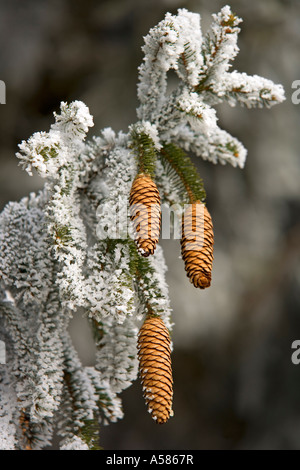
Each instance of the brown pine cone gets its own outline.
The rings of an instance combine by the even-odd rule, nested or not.
[[[211,275],[213,259],[213,250],[214,238],[213,227],[211,217],[205,205],[198,200],[196,203],[190,204],[184,214],[182,225],[181,252],[185,265],[185,269],[190,280],[194,286],[203,289],[209,287],[211,283]]]
[[[143,388],[143,393],[149,412],[154,420],[159,424],[165,423],[173,414],[172,409],[173,387],[173,383],[171,363],[171,348],[169,332],[161,318],[154,316],[148,316],[141,328],[138,337],[138,349],[139,371]]]
[[[160,195],[156,185],[149,175],[142,173],[135,178],[131,188],[129,201],[130,207],[130,217],[133,222],[135,233],[135,241],[139,252],[142,256],[147,257],[154,252],[159,239],[161,220]]]

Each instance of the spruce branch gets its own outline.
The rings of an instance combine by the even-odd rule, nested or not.
[[[93,367],[87,367],[86,371],[95,389],[97,396],[97,402],[99,418],[99,422],[106,426],[111,422],[113,423],[120,419],[124,417],[122,406],[121,398],[117,396],[117,394],[111,390],[109,382],[103,379],[101,372]]]
[[[207,91],[215,95],[216,99],[222,99],[227,101],[229,105],[234,106],[238,103],[248,108],[259,107],[265,107],[269,108],[279,102],[283,101],[284,97],[284,91],[281,85],[275,85],[271,80],[255,75],[249,76],[245,73],[240,73],[236,71],[229,73],[225,73],[217,83],[212,83],[207,89]]]
[[[1,401],[0,412],[0,445],[2,450],[15,450],[18,446],[19,421],[16,417],[18,408],[18,403],[13,383],[12,383],[10,375],[7,369],[3,368],[0,375],[0,397]],[[7,361],[11,356],[7,354]],[[10,344],[6,340],[6,345]],[[7,334],[4,338],[7,340]],[[0,330],[3,331],[3,326]],[[2,320],[0,316],[0,321]]]
[[[235,15],[227,4],[227,6],[223,7],[219,13],[213,15],[213,20],[211,25],[203,40],[203,47],[202,51],[203,55],[203,69],[200,74],[200,79],[195,88],[196,93],[200,93],[205,90],[212,83],[214,79],[220,76],[229,69],[230,63],[235,57],[239,50],[237,44],[238,34],[240,31],[239,25],[242,21],[242,19]]]
[[[228,70],[238,51],[237,41],[241,19],[226,5],[214,18],[206,35],[202,36],[199,15],[180,8],[176,14],[168,14],[145,38],[143,62],[139,68],[137,122],[117,134],[109,127],[86,142],[87,133],[94,120],[83,102],[62,103],[49,132],[38,132],[20,144],[17,154],[21,165],[30,175],[35,171],[46,181],[43,191],[6,206],[0,215],[0,330],[7,343],[8,366],[0,370],[0,447],[7,449],[43,449],[50,444],[56,429],[62,450],[99,449],[99,425],[124,418],[120,395],[137,377],[139,359],[145,389],[144,394],[152,416],[162,423],[170,417],[173,388],[169,357],[172,347],[169,335],[173,327],[166,275],[167,268],[161,246],[157,246],[161,224],[161,205],[180,206],[188,202],[195,209],[204,207],[204,218],[197,220],[193,212],[188,214],[188,232],[204,230],[204,246],[198,244],[193,254],[187,248],[190,233],[182,235],[181,246],[187,274],[196,288],[210,286],[213,255],[213,229],[211,217],[204,205],[206,197],[203,183],[187,153],[193,153],[207,161],[243,168],[247,152],[240,141],[218,126],[215,105],[222,102],[249,107],[270,107],[285,100],[283,87],[263,77]],[[94,366],[84,367],[72,343],[68,329],[70,319],[79,308],[94,332],[96,357]],[[157,232],[148,239],[146,250],[135,238],[130,224],[132,215],[128,209],[132,202],[141,202],[148,208],[153,202],[156,208],[153,224]],[[146,324],[160,326],[141,338],[139,358],[137,353],[138,325],[143,318]],[[173,69],[180,80],[177,88],[168,93],[168,73]],[[164,351],[164,371],[159,370],[159,354]],[[157,374],[147,368],[154,358]]]
[[[131,141],[130,146],[135,152],[137,161],[138,173],[146,173],[153,178],[155,171],[155,165],[157,156],[157,152],[161,146],[158,139],[157,132],[156,128],[148,123],[144,123],[141,125],[132,127],[131,136]]]
[[[166,168],[169,178],[177,187],[182,195],[182,203],[192,203],[198,200],[204,202],[206,195],[203,185],[203,181],[199,176],[195,166],[193,164],[190,159],[181,148],[172,143],[164,145],[160,152],[161,161]]]
[[[168,291],[168,287],[165,279],[165,275],[167,268],[161,247],[158,246],[155,253],[152,257],[146,258],[140,257],[137,252],[133,243],[131,241],[130,258],[130,269],[133,277],[137,301],[137,309],[138,317],[140,318],[146,313],[160,316],[171,331],[172,327],[170,301]]]
[[[100,373],[101,379],[109,384],[109,389],[116,395],[131,385],[132,381],[136,380],[137,370],[136,345],[137,333],[137,328],[133,319],[128,318],[121,324],[110,317],[106,317],[101,324],[101,339],[96,342],[96,362],[95,367]],[[94,328],[99,329],[99,324],[94,321]]]
[[[104,241],[100,242],[89,250],[88,257],[87,267],[89,274],[86,279],[85,284],[85,295],[88,304],[87,315],[92,318],[100,322],[103,318],[113,316],[119,325],[129,316],[133,315],[135,310],[134,301],[134,293],[133,284],[129,269],[129,247],[125,240],[113,240],[108,244]]]
[[[207,136],[195,131],[186,125],[178,127],[176,134],[172,134],[172,141],[187,152],[190,152],[197,156],[201,157],[203,160],[207,160],[215,164],[219,163],[224,164],[229,163],[233,166],[243,168],[246,161],[247,151],[241,142],[226,131],[221,129],[217,126],[214,133]]]
[[[63,383],[62,404],[60,410],[60,418],[58,424],[58,434],[63,439],[61,444],[62,446],[66,439],[71,439],[76,436],[83,440],[85,439],[87,423],[93,423],[97,415],[97,395],[90,379],[84,368],[83,368],[77,353],[74,348],[67,332],[63,332],[62,339],[64,347],[64,370]],[[87,445],[89,443],[84,441]]]

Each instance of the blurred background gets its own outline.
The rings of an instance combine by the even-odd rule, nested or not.
[[[122,394],[125,417],[121,422],[101,428],[101,444],[106,449],[300,449],[300,367],[291,363],[292,342],[300,338],[300,159],[300,105],[292,104],[292,82],[300,78],[300,0],[233,0],[228,2],[236,14],[244,19],[239,39],[240,52],[231,69],[263,76],[284,85],[287,101],[268,110],[252,110],[224,105],[218,106],[219,125],[242,141],[249,153],[244,170],[209,163],[193,157],[205,184],[208,206],[213,218],[215,233],[215,255],[212,286],[204,291],[197,290],[189,283],[179,256],[179,241],[162,240],[169,271],[167,275],[175,325],[173,330],[174,416],[165,426],[156,426],[146,411],[139,381]],[[0,105],[0,211],[9,200],[16,200],[42,187],[43,183],[37,176],[29,177],[19,166],[15,154],[18,144],[36,131],[48,130],[61,101],[82,100],[88,105],[96,123],[90,135],[98,135],[101,128],[109,126],[118,131],[135,122],[137,69],[142,60],[143,36],[162,19],[167,11],[174,13],[182,7],[201,14],[203,33],[209,27],[212,13],[217,13],[227,2],[215,0],[66,0],[40,1],[0,0],[0,79],[6,83],[6,104]],[[85,365],[92,365],[93,355],[90,337],[84,322],[77,315],[70,326],[74,342]]]

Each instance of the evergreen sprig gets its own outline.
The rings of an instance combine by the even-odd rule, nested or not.
[[[159,313],[153,311],[153,307],[151,304],[151,292],[145,289],[144,283],[147,283],[149,287],[149,281],[150,281],[153,292],[157,292],[157,296],[160,296],[159,290],[159,286],[157,282],[154,277],[154,271],[150,263],[149,259],[141,257],[137,252],[136,247],[134,243],[130,242],[129,244],[130,250],[130,271],[133,278],[138,299],[140,304],[144,305],[145,310],[148,314]]]
[[[181,148],[172,143],[165,143],[160,151],[159,156],[168,173],[171,180],[173,180],[176,187],[180,192],[182,196],[182,203],[188,202],[191,203],[198,201],[204,202],[206,197],[203,181],[200,177],[195,166],[191,160]]]
[[[102,447],[100,446],[99,423],[98,419],[89,419],[84,421],[84,425],[82,426],[78,435],[82,440],[84,442],[87,444],[89,450],[102,450]]]
[[[138,173],[144,173],[149,174],[153,179],[155,171],[155,165],[157,157],[157,150],[153,141],[151,137],[147,133],[143,132],[138,132],[134,130],[131,135],[132,141],[131,147],[133,148],[136,153],[136,156],[138,168]]]
[[[157,264],[157,260],[160,254],[160,247],[157,247],[157,253],[150,258],[141,257],[137,252],[134,242],[130,241],[129,243],[130,249],[130,271],[132,275],[136,292],[139,309],[141,315],[150,314],[162,316],[170,328],[170,307],[168,301],[168,295],[164,286],[164,282],[159,273],[159,267]],[[164,260],[160,260],[161,263]]]

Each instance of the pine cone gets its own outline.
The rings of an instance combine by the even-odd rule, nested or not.
[[[213,259],[213,250],[214,238],[213,227],[211,217],[205,205],[198,201],[189,206],[185,212],[182,225],[181,252],[187,274],[194,286],[203,289],[209,287],[211,283],[211,275]]]
[[[139,369],[141,380],[143,387],[143,394],[149,411],[156,422],[162,424],[166,422],[172,414],[173,384],[171,362],[171,349],[169,333],[161,318],[153,316],[148,316],[140,330],[138,338],[138,347]]]
[[[135,241],[139,251],[142,256],[147,257],[151,254],[153,254],[159,239],[161,220],[160,195],[155,183],[153,181],[149,175],[141,173],[135,179],[131,188],[129,201],[130,207],[130,217],[134,224],[135,234]]]

